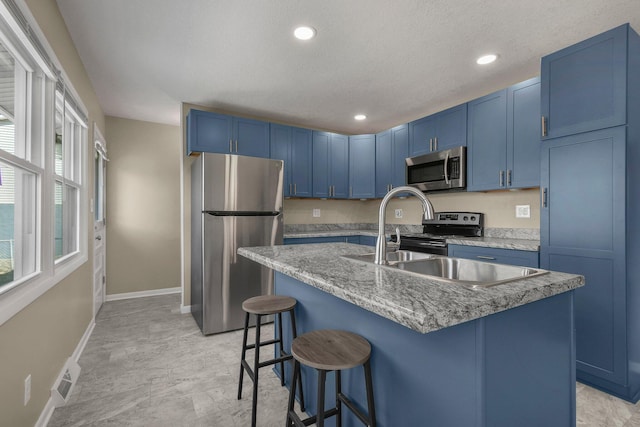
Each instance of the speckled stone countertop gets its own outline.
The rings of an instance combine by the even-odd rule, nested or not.
[[[555,272],[483,289],[474,290],[457,285],[410,274],[390,268],[343,258],[340,255],[371,253],[371,247],[344,243],[324,243],[318,244],[240,248],[239,254],[312,286],[421,333],[427,333],[529,303],[577,288],[584,284],[583,276]]]

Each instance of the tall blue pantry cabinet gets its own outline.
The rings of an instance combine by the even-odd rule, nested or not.
[[[541,132],[543,141],[541,155],[541,235],[540,264],[542,268],[585,275],[586,286],[575,291],[576,354],[578,380],[633,402],[640,398],[640,70],[640,36],[626,24],[543,58],[541,74]]]

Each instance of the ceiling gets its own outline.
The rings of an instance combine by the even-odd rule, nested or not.
[[[106,115],[168,124],[179,125],[182,101],[273,121],[350,134],[375,133],[483,95],[539,74],[540,57],[626,22],[640,32],[640,0],[348,0],[187,0],[56,0]],[[303,23],[317,29],[317,37],[305,43],[292,37],[293,29]],[[491,65],[479,66],[475,62],[478,55],[497,52],[499,59]],[[367,120],[358,123],[353,118],[356,113],[367,114]]]

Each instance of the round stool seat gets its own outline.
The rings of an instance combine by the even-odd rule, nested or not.
[[[293,298],[287,296],[271,295],[263,295],[250,298],[244,301],[242,305],[243,310],[246,312],[258,315],[264,315],[281,313],[292,309],[296,305],[297,301]]]
[[[350,332],[338,330],[315,330],[304,334],[294,339],[291,348],[291,353],[300,363],[317,369],[331,371],[349,369],[363,364],[369,359],[371,351],[370,343],[362,337]]]

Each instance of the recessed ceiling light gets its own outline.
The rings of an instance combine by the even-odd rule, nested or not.
[[[489,64],[493,62],[497,59],[497,55],[493,54],[490,54],[479,57],[476,62],[480,65],[484,65]]]
[[[311,39],[316,36],[316,31],[313,27],[305,26],[299,26],[301,27],[297,27],[294,31],[294,36],[299,39],[302,40],[307,40]]]
[[[362,114],[358,114],[354,116],[354,119],[360,121],[361,121],[366,119],[366,115]]]

